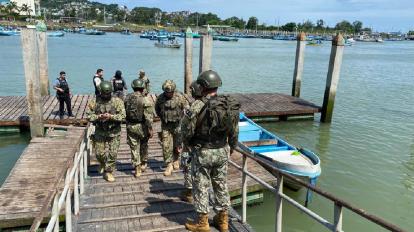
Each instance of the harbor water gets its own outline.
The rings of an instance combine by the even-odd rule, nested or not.
[[[414,147],[414,74],[412,70],[414,58],[414,41],[378,43],[358,43],[345,49],[332,124],[319,124],[319,114],[314,120],[267,123],[260,124],[295,146],[307,148],[317,153],[321,159],[322,174],[318,181],[318,187],[402,227],[411,232],[414,226]],[[160,94],[162,82],[166,79],[173,79],[182,90],[184,66],[184,49],[168,49],[155,47],[153,41],[141,39],[136,35],[127,36],[116,33],[110,33],[103,36],[68,34],[61,38],[48,38],[50,81],[55,80],[61,70],[66,71],[73,94],[88,94],[93,92],[92,77],[97,68],[104,68],[104,78],[109,80],[119,68],[128,83],[137,77],[138,70],[144,68],[151,81],[151,90]],[[222,92],[276,92],[290,94],[291,90],[296,42],[255,39],[240,39],[239,42],[228,42],[214,41],[212,67],[219,72],[223,80]],[[20,37],[0,37],[0,80],[2,84],[0,95],[25,95],[25,84]],[[322,106],[331,45],[328,41],[320,46],[307,46],[305,53],[305,63],[301,97]],[[27,134],[8,134],[0,136],[0,183],[4,180],[27,142]],[[263,205],[248,207],[248,221],[256,231],[274,231],[274,196],[266,191]],[[283,231],[325,231],[323,227],[285,202],[283,209]],[[345,231],[382,231],[384,230],[346,210],[343,221]],[[314,193],[310,208],[332,221],[334,205]],[[194,43],[194,79],[198,71],[198,39]],[[289,195],[303,203],[306,191],[292,192],[286,190]]]

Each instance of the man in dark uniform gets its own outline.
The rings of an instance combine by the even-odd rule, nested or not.
[[[111,80],[111,81],[113,88],[113,95],[123,100],[124,100],[124,89],[125,91],[127,90],[127,86],[122,76],[122,72],[119,70],[117,70],[114,76]]]
[[[95,95],[98,96],[100,95],[100,88],[99,90],[101,82],[105,81],[104,80],[103,75],[103,69],[98,69],[96,73],[93,78],[93,82],[95,89]]]
[[[66,108],[69,117],[73,117],[71,106],[71,102],[70,95],[71,95],[70,90],[68,84],[66,80],[66,74],[63,70],[62,72],[61,70],[59,78],[55,80],[53,88],[56,90],[56,94],[57,98],[59,101],[59,113],[60,119],[63,119],[64,111],[64,104],[66,104]]]

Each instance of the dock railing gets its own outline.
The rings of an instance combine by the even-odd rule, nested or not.
[[[247,210],[247,178],[248,176],[275,194],[276,206],[275,204],[276,215],[275,232],[282,232],[282,212],[283,200],[289,203],[321,224],[330,230],[330,231],[339,232],[343,231],[342,225],[343,217],[343,207],[366,219],[390,231],[397,232],[404,232],[406,231],[395,225],[390,223],[379,217],[368,213],[364,210],[356,207],[349,203],[336,197],[331,194],[309,184],[289,174],[288,174],[273,166],[270,161],[264,159],[258,158],[256,154],[240,143],[236,150],[243,155],[242,166],[240,166],[229,159],[230,164],[242,172],[242,222],[246,224]],[[326,219],[319,215],[283,193],[283,186],[284,178],[288,178],[289,180],[314,192],[333,202],[334,206],[334,222],[332,223]],[[277,182],[276,187],[274,187],[262,180],[247,170],[247,158],[249,158],[268,168],[277,173]]]
[[[50,203],[52,206],[52,211],[45,231],[48,232],[54,231],[55,232],[59,231],[59,216],[65,202],[65,227],[67,232],[72,232],[72,215],[79,215],[79,204],[80,196],[84,191],[84,181],[87,177],[88,169],[88,158],[91,154],[92,150],[92,146],[90,136],[94,129],[91,125],[85,128],[86,132],[78,150],[75,154],[73,161],[67,165],[67,169],[62,172],[55,184],[55,188],[48,195],[43,206],[38,215],[34,220],[30,229],[31,232],[35,232],[41,225],[45,217],[49,216]],[[60,182],[64,179],[64,186],[62,190]],[[73,204],[72,201],[72,192],[73,190]]]

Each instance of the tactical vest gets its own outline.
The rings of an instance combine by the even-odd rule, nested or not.
[[[125,102],[126,114],[126,121],[130,123],[142,123],[144,120],[144,98],[142,95],[138,95],[134,93],[133,93],[129,95],[128,96]]]
[[[114,78],[113,80],[113,84],[114,92],[121,91],[123,91],[124,87],[124,82],[122,78],[120,79]]]
[[[113,103],[113,98],[109,101],[105,102],[101,100],[97,99],[95,110],[95,114],[100,115],[98,114],[103,114],[108,113],[114,115],[118,112],[117,111]],[[98,120],[95,125],[100,128],[104,131],[110,134],[116,133],[120,131],[121,122],[113,121],[104,121]]]
[[[65,96],[69,95],[70,92],[68,84],[66,80],[62,80],[59,78],[56,79],[59,81],[59,85],[58,87],[62,89],[63,89],[64,92],[57,91],[57,95],[60,96]]]
[[[100,95],[100,92],[95,82],[95,78],[97,78],[101,79],[102,82],[103,80],[103,78],[95,76],[93,76],[93,77],[92,81],[93,79],[93,84],[95,88],[95,95],[98,96]]]
[[[208,99],[203,98],[204,106],[201,110],[198,117],[194,136],[191,140],[191,144],[195,146],[199,145],[200,147],[216,149],[224,147],[227,143],[227,139],[230,133],[234,130],[233,126],[238,122],[240,105],[235,99],[225,95],[215,96]]]
[[[161,115],[159,115],[161,119],[164,123],[178,123],[181,119],[183,116],[183,110],[181,107],[181,103],[179,100],[179,96],[177,92],[176,92],[172,98],[168,100],[165,96],[164,99],[165,101],[160,104],[160,109]]]

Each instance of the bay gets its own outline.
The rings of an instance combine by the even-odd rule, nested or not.
[[[261,124],[266,128],[295,145],[313,150],[320,156],[322,163],[322,173],[317,186],[331,193],[408,230],[414,228],[414,176],[414,74],[412,70],[414,58],[414,43],[410,41],[377,43],[359,43],[345,49],[332,124],[319,124],[319,116],[309,121],[293,121]],[[103,68],[105,79],[111,78],[117,69],[121,70],[128,84],[137,76],[138,70],[144,68],[150,78],[153,92],[160,93],[162,82],[167,79],[173,79],[181,90],[183,85],[184,50],[163,49],[154,47],[153,42],[136,36],[126,36],[115,33],[110,33],[104,36],[90,36],[67,33],[64,38],[48,38],[49,54],[49,75],[51,83],[62,69],[66,71],[73,94],[93,94],[92,76],[98,68]],[[222,92],[276,92],[291,94],[296,42],[255,39],[240,39],[237,43],[214,41],[212,68],[218,71],[223,80]],[[321,46],[307,46],[305,53],[305,63],[301,97],[322,106],[331,44],[326,42]],[[20,37],[0,37],[0,80],[2,84],[0,95],[25,95],[25,90]],[[274,195],[265,192],[265,203],[248,208],[248,221],[258,231],[274,231]],[[323,227],[285,203],[284,208],[284,231],[323,231]],[[383,230],[345,210],[344,227],[345,231],[381,231]],[[310,207],[330,220],[333,216],[333,204],[315,194]],[[28,142],[24,139],[11,140],[15,148],[8,146],[8,137],[0,137],[0,157],[6,157],[12,149],[16,155],[21,153],[21,141]],[[194,40],[193,79],[198,74],[198,42]],[[300,201],[305,199],[305,191],[287,193]],[[0,164],[11,169],[16,158],[8,160],[2,159]],[[1,172],[0,181],[8,174]]]

